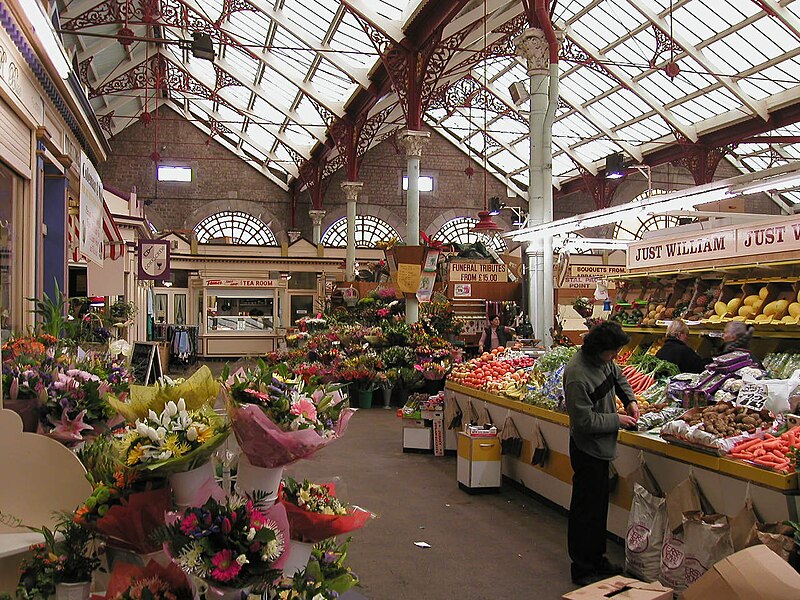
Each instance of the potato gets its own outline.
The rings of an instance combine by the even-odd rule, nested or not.
[[[759,295],[761,299],[765,299],[769,293],[768,288],[765,286],[759,289],[758,295]]]
[[[791,302],[788,307],[788,314],[794,317],[800,317],[800,302]]]
[[[777,300],[772,302],[771,302],[764,307],[763,312],[764,315],[772,316],[776,318],[781,318],[788,308],[789,304],[788,300]]]
[[[727,304],[727,312],[732,314],[736,314],[741,305],[741,298],[732,298]]]
[[[721,317],[728,314],[728,306],[725,302],[717,301],[714,306],[716,314]]]

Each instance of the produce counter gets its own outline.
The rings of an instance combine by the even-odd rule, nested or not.
[[[637,468],[641,457],[663,490],[668,491],[692,473],[703,493],[715,511],[733,516],[743,507],[748,488],[757,514],[766,522],[797,520],[799,503],[796,474],[783,475],[740,462],[669,443],[654,434],[620,431],[619,436],[618,455],[613,464],[620,476],[609,506],[608,530],[620,537],[625,537],[632,494],[629,478]],[[503,455],[502,474],[563,508],[569,508],[572,472],[569,460],[569,417],[565,414],[530,405],[448,381],[445,390],[446,403],[456,402],[466,416],[469,401],[477,411],[484,406],[495,424],[501,426],[510,414],[524,440],[520,458]],[[549,455],[544,467],[531,465],[533,449],[531,442],[537,424],[549,448]]]

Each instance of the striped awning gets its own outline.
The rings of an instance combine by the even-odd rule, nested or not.
[[[105,240],[103,246],[104,259],[116,260],[125,254],[125,242],[113,217],[105,201],[103,204],[103,229],[105,236]],[[79,215],[69,213],[67,223],[68,251],[68,257],[69,261],[77,263],[86,261],[80,251],[80,220]]]

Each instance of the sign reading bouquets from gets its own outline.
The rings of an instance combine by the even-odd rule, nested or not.
[[[104,208],[103,203],[103,188],[101,180],[94,166],[86,154],[82,152],[81,159],[80,204],[80,252],[88,259],[102,266],[103,262],[103,244],[104,240],[103,219]]]
[[[138,276],[139,280],[168,280],[170,277],[170,240],[142,240],[139,242],[138,263]]]

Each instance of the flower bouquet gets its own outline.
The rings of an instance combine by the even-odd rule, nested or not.
[[[288,557],[287,547],[289,528],[284,507],[280,505],[265,508],[262,495],[251,497],[231,496],[221,502],[211,498],[202,506],[189,508],[179,514],[174,514],[160,534],[167,552],[187,574],[201,579],[213,588],[245,589],[251,587],[260,590],[276,578]]]
[[[94,372],[98,367],[90,363],[83,363],[64,370],[57,367],[48,389],[48,396],[40,420],[45,434],[65,444],[72,444],[83,441],[87,437],[108,429],[108,421],[117,415],[107,400],[112,390],[112,385]]]
[[[119,451],[121,459],[127,466],[138,471],[146,478],[169,476],[177,504],[184,505],[205,501],[208,496],[219,492],[214,480],[214,473],[210,456],[229,434],[228,425],[209,407],[188,411],[182,398],[176,403],[171,401],[167,403],[160,415],[151,410],[146,419],[137,419],[134,425],[127,427],[119,442]]]
[[[582,317],[586,319],[592,316],[594,308],[593,302],[589,298],[585,297],[578,297],[573,303],[573,309]]]
[[[185,574],[178,566],[173,563],[163,566],[152,560],[144,567],[128,563],[117,563],[112,570],[105,598],[109,600],[191,600],[193,596],[191,586]]]
[[[448,361],[426,361],[414,365],[414,367],[417,371],[421,372],[424,379],[429,380],[440,380],[445,378],[450,371],[451,365]]]
[[[311,555],[311,559],[306,568],[296,573],[291,577],[284,577],[268,588],[266,595],[267,600],[332,600],[336,599],[345,592],[358,584],[359,578],[345,564],[347,556],[347,547],[350,541],[349,537],[345,542],[340,545],[333,539],[326,540],[314,546]]]
[[[317,385],[313,379],[308,383],[281,364],[270,370],[261,360],[255,369],[229,374],[227,367],[222,375],[227,395],[227,406],[234,433],[249,463],[260,468],[278,468],[308,457],[342,435],[354,410],[345,407],[344,399],[337,385]]]
[[[14,361],[4,361],[2,367],[2,379],[4,407],[12,410],[20,416],[23,422],[23,431],[30,432],[36,432],[39,421],[39,411],[48,399],[47,388],[50,382],[50,373],[40,370],[41,361],[35,361],[28,357],[21,357]]]
[[[146,482],[141,479],[138,471],[127,469],[120,469],[115,472],[112,482],[96,482],[92,493],[82,506],[77,509],[74,517],[77,522],[84,525],[106,539],[109,546],[140,554],[148,554],[160,550],[160,546],[152,538],[152,534],[164,525],[164,513],[172,508],[172,497],[168,487],[152,488],[152,481]]]
[[[166,377],[153,386],[130,385],[130,397],[126,399],[120,399],[110,398],[110,403],[127,421],[131,423],[148,415],[151,410],[157,413],[161,413],[168,402],[176,403],[182,398],[189,410],[197,410],[207,404],[213,405],[219,392],[219,384],[214,378],[209,368],[204,364],[186,380],[173,380]]]
[[[290,527],[291,537],[302,542],[315,544],[325,539],[350,532],[363,526],[369,519],[374,518],[374,514],[359,507],[345,505],[336,497],[334,484],[316,484],[305,480],[301,483],[287,476],[279,492],[279,502],[285,507]]]

